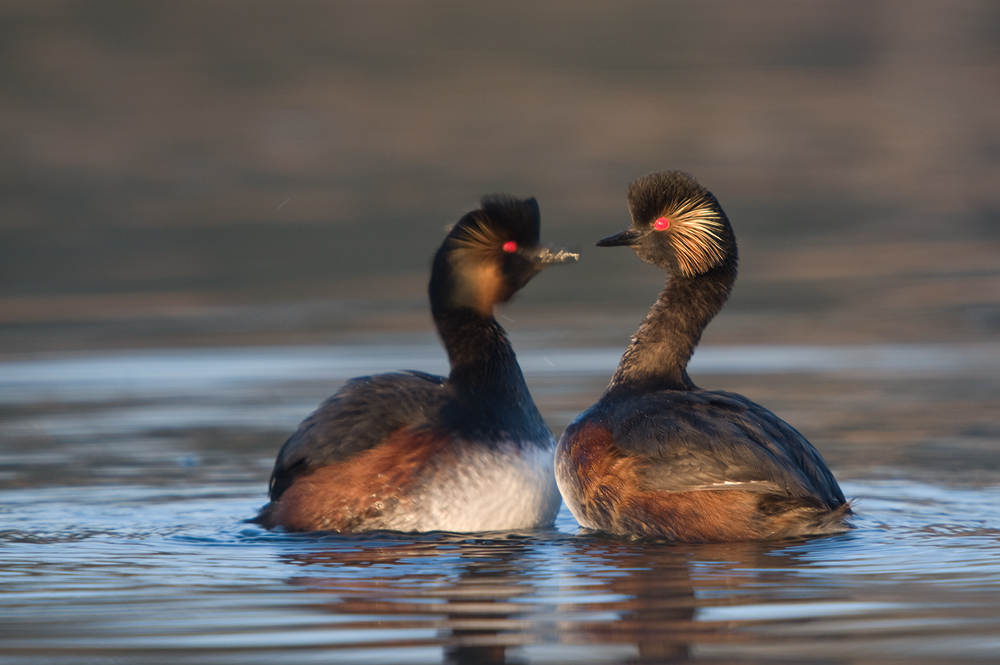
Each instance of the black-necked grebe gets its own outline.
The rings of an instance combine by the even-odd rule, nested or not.
[[[576,255],[548,250],[539,245],[539,209],[534,199],[521,200],[499,195],[484,197],[480,208],[465,215],[449,232],[433,260],[429,291],[432,315],[451,362],[448,378],[412,371],[360,377],[350,381],[303,422],[279,452],[270,481],[270,501],[256,519],[261,525],[293,531],[472,531],[520,529],[551,526],[561,503],[553,474],[554,437],[533,403],[507,336],[493,316],[494,304],[507,301],[547,264],[576,259]]]
[[[738,394],[696,388],[685,368],[704,330],[728,298],[737,273],[737,247],[730,223],[714,196],[686,173],[667,171],[639,177],[628,188],[631,228],[597,242],[599,246],[630,245],[642,260],[668,270],[666,286],[634,336],[601,399],[570,424],[557,445],[556,475],[564,499],[581,526],[614,534],[692,542],[716,542],[765,539],[846,531],[850,507],[819,453],[801,434],[768,410]]]

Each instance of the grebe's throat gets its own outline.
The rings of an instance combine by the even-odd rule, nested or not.
[[[690,390],[696,388],[685,370],[706,326],[721,309],[728,298],[736,276],[735,259],[707,272],[690,277],[674,275],[669,278],[657,301],[649,311],[622,357],[607,391],[646,391],[660,389]]]

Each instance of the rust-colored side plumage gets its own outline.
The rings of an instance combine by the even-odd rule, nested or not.
[[[660,538],[683,542],[726,542],[787,537],[842,531],[841,520],[850,513],[849,504],[845,504],[837,511],[810,505],[808,501],[737,489],[702,489],[674,492],[652,491],[642,486],[641,469],[650,462],[637,456],[622,454],[609,430],[595,423],[586,423],[561,440],[557,453],[557,471],[561,490],[568,506],[583,526],[619,535]]]
[[[415,431],[405,427],[390,435],[383,443],[342,462],[321,466],[297,478],[271,508],[265,525],[271,528],[279,526],[288,531],[314,531],[323,530],[347,532],[386,528],[381,519],[385,512],[405,512],[407,503],[411,502],[415,487],[432,462],[437,465],[448,464],[448,441],[428,431]]]

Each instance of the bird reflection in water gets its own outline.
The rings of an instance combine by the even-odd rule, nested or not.
[[[323,594],[335,594],[335,599],[321,602],[314,607],[338,615],[367,617],[357,622],[335,624],[341,630],[373,629],[385,632],[367,644],[352,643],[351,647],[388,649],[442,646],[444,664],[496,664],[508,662],[508,648],[536,643],[543,639],[539,631],[548,625],[524,616],[540,612],[551,615],[552,607],[524,602],[540,592],[534,583],[540,578],[527,561],[537,543],[517,536],[480,538],[463,535],[428,534],[409,541],[396,534],[389,536],[400,540],[382,540],[377,533],[365,540],[337,538],[343,545],[285,554],[283,560],[301,569],[288,583]],[[435,630],[436,637],[412,638],[413,629]]]
[[[597,536],[579,540],[575,556],[587,564],[590,579],[601,579],[601,585],[588,588],[588,596],[609,600],[585,604],[586,609],[599,616],[563,625],[558,638],[564,643],[631,646],[634,655],[620,658],[619,663],[686,662],[694,658],[693,647],[700,647],[699,660],[712,645],[754,640],[751,636],[733,629],[743,627],[745,622],[705,620],[702,609],[709,607],[767,602],[765,590],[781,583],[794,584],[789,570],[795,566],[794,556],[784,549],[798,541],[688,545],[660,542],[619,540]],[[608,611],[616,615],[612,622],[605,617]],[[575,608],[559,608],[567,613]]]
[[[338,536],[314,541],[315,546],[281,555],[296,570],[288,582],[323,597],[310,607],[339,617],[328,628],[337,632],[328,645],[336,649],[399,650],[402,659],[410,649],[442,649],[443,664],[532,662],[536,655],[546,662],[679,663],[710,653],[713,647],[756,643],[760,638],[742,628],[761,624],[752,620],[711,620],[704,610],[716,607],[775,602],[767,590],[803,585],[793,571],[801,566],[792,541],[697,545],[625,540],[598,535],[502,536],[369,534],[366,538]]]

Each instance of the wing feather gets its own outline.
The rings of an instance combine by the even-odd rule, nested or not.
[[[638,455],[646,460],[640,475],[646,489],[669,492],[715,489],[736,489],[801,498],[818,497],[832,509],[845,502],[841,491],[816,450],[802,435],[767,409],[737,394],[715,391],[659,391],[637,399],[633,395],[627,403],[611,405],[616,415],[605,420],[623,453]]]
[[[271,477],[269,487],[270,499],[275,502],[300,473],[328,464],[341,461],[373,447],[400,428],[419,426],[427,422],[429,414],[436,413],[449,396],[444,378],[416,371],[406,371],[360,377],[350,380],[336,393],[325,401],[303,421],[279,451]]]

